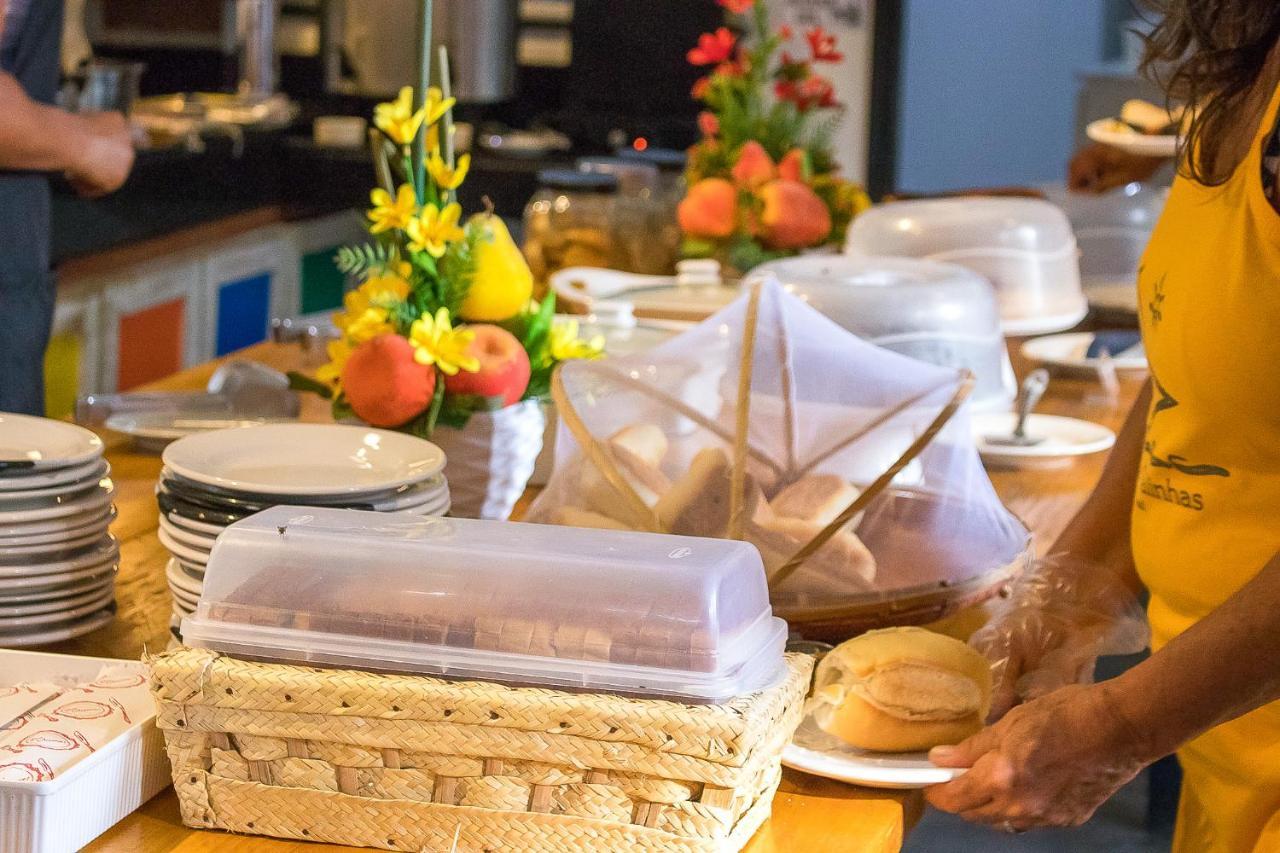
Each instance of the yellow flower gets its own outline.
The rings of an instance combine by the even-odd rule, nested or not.
[[[403,87],[395,101],[379,104],[375,107],[374,120],[376,126],[381,130],[394,142],[400,145],[410,145],[427,115],[427,106],[413,112],[413,88]]]
[[[444,255],[448,244],[465,238],[465,232],[458,225],[462,212],[459,204],[451,203],[442,210],[434,205],[426,205],[417,217],[410,222],[407,230],[410,238],[409,247],[411,251],[424,251],[437,258]]]
[[[350,326],[357,324],[360,329],[367,330],[379,328],[381,323],[385,323],[390,309],[407,298],[411,285],[402,275],[385,274],[370,278],[357,288],[344,294],[343,311],[334,315],[333,320],[336,326],[348,334]]]
[[[340,338],[327,343],[327,353],[331,361],[317,370],[317,377],[320,381],[335,386],[339,385],[341,375],[346,363],[352,352],[353,348],[345,339]]]
[[[426,113],[426,122],[428,126],[435,125],[456,103],[456,98],[443,99],[442,91],[437,87],[428,87],[428,95],[425,107]]]
[[[579,339],[580,326],[577,320],[556,320],[552,325],[549,336],[549,350],[553,360],[560,361],[576,359],[597,359],[603,355],[605,340],[603,335],[597,335],[587,340]]]
[[[370,231],[375,234],[394,229],[405,229],[417,211],[417,199],[413,187],[407,183],[400,186],[394,199],[385,189],[374,189],[371,193],[372,208],[367,215],[371,222]]]
[[[411,326],[409,338],[415,349],[415,361],[424,365],[436,365],[444,374],[452,376],[462,370],[475,373],[480,367],[478,359],[466,353],[474,338],[474,332],[469,329],[453,329],[447,309],[441,307],[434,316],[425,311]]]
[[[471,161],[470,154],[464,154],[459,157],[454,168],[450,168],[437,151],[432,151],[426,163],[428,171],[432,178],[439,187],[446,190],[455,190],[463,183],[468,173]]]
[[[410,285],[406,278],[410,268],[402,262],[400,271],[395,274],[388,274],[370,277],[355,291],[371,305],[388,308],[399,302],[403,301],[408,297],[410,290]]]
[[[348,314],[346,322],[337,324],[343,331],[347,341],[356,345],[388,333],[392,333],[396,330],[390,321],[389,313],[385,308],[369,307],[356,314]]]

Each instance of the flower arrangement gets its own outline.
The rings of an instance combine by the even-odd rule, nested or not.
[[[796,37],[789,27],[770,30],[766,0],[716,0],[739,21],[741,35],[725,26],[703,35],[687,55],[690,63],[710,69],[694,86],[692,96],[706,106],[698,121],[703,138],[690,149],[686,178],[689,189],[678,210],[686,257],[717,257],[740,271],[812,247],[841,241],[850,221],[871,203],[863,188],[839,177],[830,144],[843,112],[830,80],[817,72],[822,65],[842,61],[834,36],[818,26],[803,34],[807,56],[793,55],[791,46]]]
[[[317,393],[331,400],[334,419],[356,416],[370,424],[430,436],[439,424],[463,428],[472,414],[547,396],[554,366],[567,359],[600,357],[603,339],[579,340],[577,323],[554,318],[554,295],[534,302],[532,273],[501,219],[488,210],[464,219],[456,195],[470,168],[470,155],[453,156],[451,111],[455,100],[434,86],[415,102],[415,90],[405,87],[396,100],[376,106],[373,122],[386,141],[375,148],[376,167],[385,186],[373,189],[367,218],[371,242],[338,251],[338,268],[358,281],[333,319],[341,335],[327,346],[329,361],[312,377],[291,373],[292,387]]]

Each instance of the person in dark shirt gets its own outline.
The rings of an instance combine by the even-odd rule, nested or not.
[[[50,266],[50,189],[47,175],[61,173],[83,195],[94,196],[112,192],[124,183],[135,159],[128,127],[120,113],[74,115],[52,106],[58,88],[63,4],[54,0],[0,0],[0,319],[4,330],[0,335],[0,411],[43,414],[43,353],[49,337],[55,293]]]

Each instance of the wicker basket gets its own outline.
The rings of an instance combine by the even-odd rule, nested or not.
[[[813,663],[807,655],[787,655],[788,674],[782,685],[720,705],[691,706],[669,702],[394,675],[247,662],[204,650],[182,648],[150,659],[158,725],[164,732],[184,821],[189,826],[395,850],[484,851],[738,851],[768,816],[781,773],[779,756],[799,723]]]

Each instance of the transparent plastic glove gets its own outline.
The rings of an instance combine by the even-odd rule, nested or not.
[[[1017,581],[1009,597],[996,610],[988,624],[974,634],[969,643],[992,663],[993,683],[992,720],[998,719],[1014,706],[1049,693],[1063,686],[1091,682],[1097,657],[1106,654],[1128,654],[1142,651],[1150,642],[1150,631],[1143,608],[1132,590],[1113,568],[1057,554],[1036,562],[1032,569]]]

